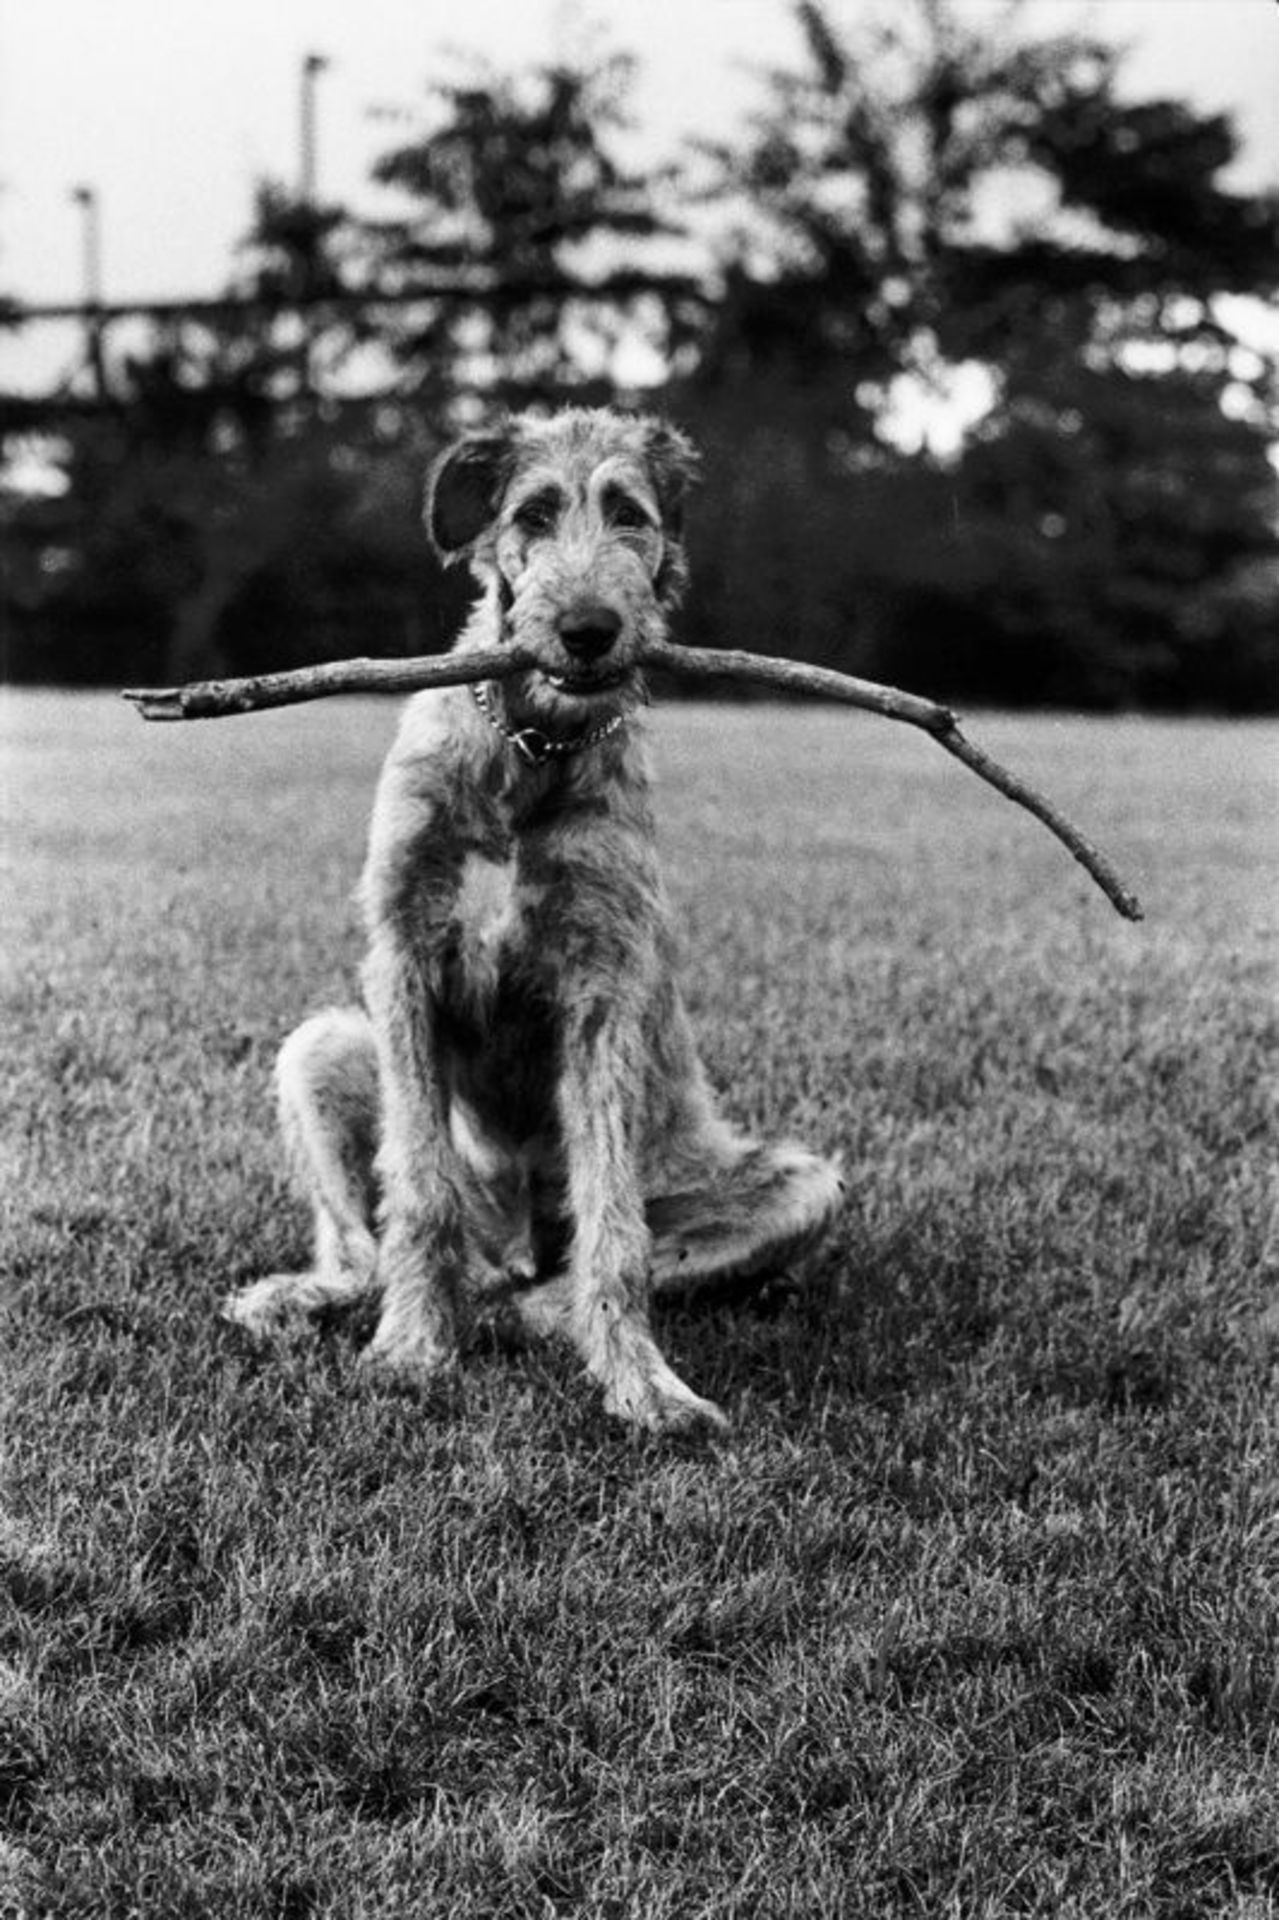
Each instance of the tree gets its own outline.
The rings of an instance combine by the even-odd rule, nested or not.
[[[239,249],[249,268],[238,279],[236,291],[261,309],[257,346],[260,370],[267,374],[278,395],[304,402],[331,388],[354,347],[374,336],[371,323],[344,297],[357,290],[357,230],[344,207],[324,206],[294,195],[277,183],[266,179],[257,185],[253,222]]]
[[[826,363],[860,380],[880,381],[976,355],[1001,364],[1052,303],[1051,327],[1058,334],[1065,306],[1073,326],[1117,344],[1116,319],[1164,333],[1170,302],[1177,302],[1175,338],[1181,350],[1221,334],[1210,303],[1225,292],[1265,292],[1279,282],[1279,199],[1230,193],[1216,178],[1237,154],[1229,121],[1167,100],[1128,105],[1119,96],[1122,55],[1082,32],[1023,42],[1012,37],[1022,6],[1011,0],[995,25],[964,18],[950,0],[907,0],[857,41],[840,36],[819,0],[798,0],[795,11],[806,59],[800,70],[773,72],[744,147],[709,149],[720,170],[713,192],[729,205],[744,197],[752,219],[735,232],[731,268],[761,319],[750,371],[779,353],[809,372]],[[729,333],[742,319],[730,298],[726,320]]]
[[[374,178],[409,199],[406,214],[365,225],[373,285],[402,295],[420,291],[423,304],[396,326],[392,344],[422,395],[445,407],[459,395],[484,395],[516,404],[570,394],[605,398],[618,384],[611,365],[620,339],[642,323],[664,336],[690,289],[686,280],[633,270],[635,247],[676,231],[657,210],[661,178],[628,169],[616,151],[633,71],[631,60],[616,55],[586,66],[549,65],[518,78],[484,67],[465,81],[433,87],[435,111],[410,141],[383,155]],[[471,279],[475,298],[440,300],[439,285]]]
[[[110,396],[100,404],[48,409],[65,486],[52,501],[18,502],[11,511],[15,543],[28,549],[11,671],[24,678],[176,678],[297,662],[361,646],[396,650],[430,643],[412,609],[421,596],[424,551],[404,489],[385,487],[381,470],[405,424],[334,390],[334,376],[358,335],[341,300],[330,310],[316,303],[347,291],[346,218],[341,209],[313,207],[266,183],[260,186],[240,272],[225,310],[200,308],[153,324],[149,338],[113,366]],[[391,511],[379,525],[363,508],[372,490]]]
[[[1279,200],[1230,192],[1218,178],[1236,152],[1229,122],[1174,101],[1125,102],[1119,54],[1084,33],[1018,41],[1014,4],[995,34],[945,0],[911,0],[853,40],[838,33],[829,6],[799,0],[802,67],[773,75],[743,150],[718,152],[720,197],[754,215],[736,234],[724,308],[712,318],[696,387],[720,419],[738,412],[747,436],[760,432],[759,395],[771,396],[770,432],[796,434],[807,450],[790,517],[815,530],[843,519],[840,547],[811,555],[810,568],[848,578],[839,556],[865,546],[863,651],[893,646],[941,692],[1105,700],[1203,697],[1205,621],[1194,610],[1204,593],[1221,614],[1220,582],[1274,552],[1274,478],[1266,452],[1277,425],[1274,367],[1232,335],[1223,295],[1271,293],[1279,280]],[[909,480],[886,431],[895,395],[945,395],[962,367],[984,368],[991,406],[962,459],[947,464],[920,450]],[[870,495],[887,484],[925,502],[929,466],[946,477],[913,555],[859,538],[878,518]],[[950,639],[920,653],[921,605]]]

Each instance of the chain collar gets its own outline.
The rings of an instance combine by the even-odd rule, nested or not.
[[[531,766],[540,766],[556,756],[565,757],[585,750],[609,737],[622,727],[625,716],[619,713],[584,733],[561,739],[551,735],[536,727],[518,729],[507,726],[494,712],[489,683],[476,683],[471,688],[475,702],[491,727],[512,744]]]

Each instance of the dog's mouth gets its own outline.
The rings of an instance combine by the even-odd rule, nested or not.
[[[628,667],[611,670],[586,673],[569,672],[559,673],[541,669],[541,678],[557,692],[578,698],[587,699],[617,691],[631,679],[631,671]]]

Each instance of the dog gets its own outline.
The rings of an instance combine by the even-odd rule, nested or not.
[[[723,1426],[724,1413],[681,1380],[658,1349],[650,1318],[652,1300],[780,1270],[829,1224],[843,1193],[837,1166],[796,1144],[760,1144],[726,1122],[707,1082],[676,980],[676,947],[659,865],[642,723],[644,647],[663,638],[688,577],[681,518],[698,459],[688,438],[662,419],[617,411],[572,409],[463,436],[436,461],[428,486],[425,524],[443,563],[467,562],[481,591],[456,650],[518,645],[536,665],[499,681],[424,692],[410,700],[378,785],[360,894],[368,942],[361,1009],[332,1009],[307,1020],[283,1043],[276,1077],[288,1156],[314,1211],[315,1258],[306,1273],[268,1276],[230,1299],[227,1315],[256,1332],[366,1294],[381,1295],[368,1364],[428,1382],[455,1364],[464,1317],[475,1300],[502,1297],[532,1335],[567,1337],[614,1415],[644,1430]]]

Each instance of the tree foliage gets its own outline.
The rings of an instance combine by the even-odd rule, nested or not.
[[[617,146],[628,125],[625,104],[634,69],[630,59],[613,55],[589,66],[549,65],[515,77],[484,67],[463,82],[436,84],[425,123],[376,163],[375,179],[401,196],[402,212],[364,227],[373,285],[423,297],[391,334],[393,347],[419,396],[444,409],[461,393],[522,406],[590,388],[607,397],[610,354],[627,324],[636,325],[634,278],[625,269],[636,248],[675,230],[658,210],[660,178],[627,167]],[[660,276],[642,276],[648,323],[664,322]],[[434,288],[461,275],[475,284],[474,299],[434,301]],[[679,298],[681,281],[667,283],[672,300]]]
[[[1275,367],[1239,345],[1223,318],[1223,295],[1272,292],[1279,277],[1279,201],[1231,192],[1218,177],[1236,155],[1229,123],[1172,101],[1126,102],[1117,52],[1082,32],[1032,42],[994,34],[943,0],[915,0],[854,42],[838,32],[831,8],[806,0],[796,7],[803,64],[772,76],[744,149],[719,151],[719,195],[760,215],[743,235],[693,383],[696,398],[722,421],[735,416],[741,449],[757,447],[765,398],[769,436],[794,448],[732,463],[758,563],[770,541],[808,555],[796,619],[742,611],[752,645],[775,623],[800,653],[830,646],[831,600],[844,615],[845,659],[894,670],[939,694],[1070,701],[1249,704],[1279,698],[1275,650],[1254,624],[1228,648],[1204,608],[1235,575],[1253,580],[1275,548]],[[959,457],[941,461],[923,447],[906,464],[890,437],[896,396],[922,413],[974,367],[989,380],[990,406]],[[883,526],[883,499],[893,500],[898,534]],[[818,582],[820,616],[804,614]]]

